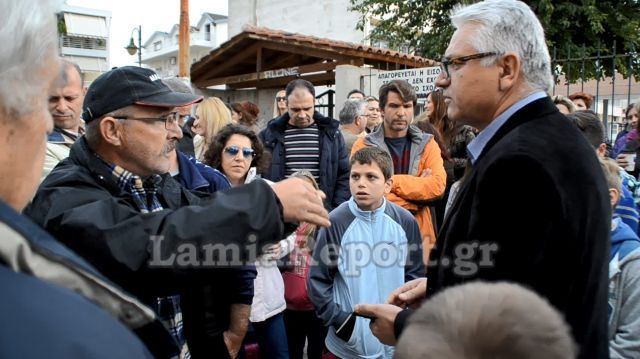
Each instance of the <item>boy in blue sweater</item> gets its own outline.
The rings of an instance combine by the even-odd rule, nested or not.
[[[318,316],[329,329],[325,344],[331,353],[340,358],[392,358],[393,349],[379,342],[369,329],[369,319],[352,316],[356,303],[385,303],[392,291],[406,282],[424,275],[420,232],[416,221],[410,212],[386,200],[384,196],[390,192],[393,172],[393,161],[387,153],[377,148],[367,147],[355,153],[351,160],[350,185],[351,198],[330,213],[331,227],[320,229],[313,256],[314,262],[310,270],[308,285],[309,295],[315,306]]]
[[[609,345],[611,358],[640,358],[640,240],[635,232],[618,217],[614,217],[612,223],[610,260],[609,265]],[[618,169],[618,165],[611,159],[602,159],[601,162],[607,181],[611,198],[612,208],[617,204],[621,187],[621,180]]]

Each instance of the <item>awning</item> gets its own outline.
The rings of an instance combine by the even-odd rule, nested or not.
[[[67,33],[68,35],[72,35],[92,37],[108,38],[109,36],[106,24],[105,19],[101,17],[83,15],[72,13],[65,13],[64,17]]]

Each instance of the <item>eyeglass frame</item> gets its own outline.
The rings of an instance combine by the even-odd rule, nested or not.
[[[180,112],[175,111],[168,114],[164,117],[135,117],[126,115],[114,116],[114,118],[122,120],[133,120],[150,121],[148,120],[157,121],[163,121],[165,124],[165,129],[170,130],[172,125],[177,125],[179,120],[181,116]],[[170,119],[173,118],[173,120]]]
[[[449,65],[461,65],[465,64],[470,60],[486,58],[486,57],[498,55],[498,52],[482,52],[479,53],[457,57],[449,59],[443,58],[440,63],[441,73],[445,73],[445,79],[450,79],[451,77],[449,70]]]
[[[254,149],[249,147],[242,147],[242,148],[236,145],[230,145],[232,146],[228,146],[223,149],[223,153],[224,153],[234,158],[239,154],[237,153],[242,153],[242,155],[243,159],[247,160],[253,160],[253,159],[256,155],[256,153]],[[235,151],[235,153],[231,152]]]

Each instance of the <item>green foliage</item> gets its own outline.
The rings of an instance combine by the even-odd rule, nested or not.
[[[640,3],[636,0],[589,0],[567,1],[536,0],[526,2],[538,16],[545,30],[552,59],[556,53],[557,64],[561,65],[562,72],[567,72],[570,81],[575,82],[581,77],[588,79],[612,74],[613,66],[611,55],[615,54],[619,55],[634,52],[640,42]],[[448,15],[457,4],[468,4],[476,1],[444,0],[351,0],[351,9],[362,14],[356,27],[362,31],[371,19],[376,19],[370,37],[373,41],[386,41],[393,49],[408,44],[410,51],[419,55],[434,59],[440,59],[446,48],[453,31]],[[628,74],[630,57],[618,56],[615,60],[616,70],[624,75]],[[573,60],[568,64],[566,58],[574,59],[584,57],[595,57],[585,61],[583,72],[582,60]],[[632,61],[635,76],[640,73],[640,66],[636,66],[636,61]],[[599,48],[602,58],[596,62]]]

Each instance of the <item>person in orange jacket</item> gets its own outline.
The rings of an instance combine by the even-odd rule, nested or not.
[[[432,135],[423,133],[416,127],[411,125],[417,100],[416,92],[409,83],[403,80],[394,80],[381,87],[379,91],[380,107],[383,117],[383,125],[373,132],[355,142],[351,151],[351,156],[360,149],[367,146],[376,146],[386,151],[391,155],[394,165],[393,185],[387,199],[399,205],[413,213],[418,223],[422,237],[424,264],[428,263],[429,253],[436,241],[436,235],[429,206],[429,202],[440,198],[444,192],[446,181],[446,175],[440,150]]]

